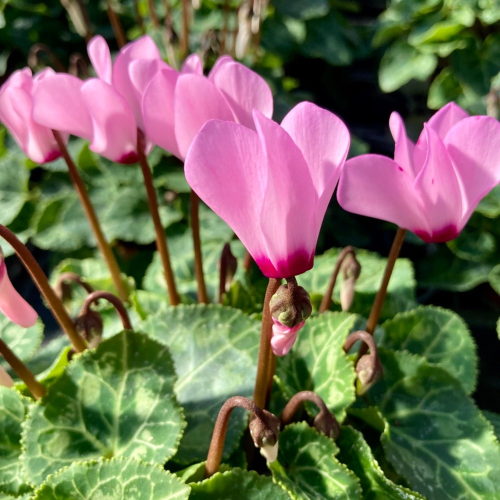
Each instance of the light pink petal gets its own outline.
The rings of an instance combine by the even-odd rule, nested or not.
[[[341,174],[337,195],[338,200],[342,208],[350,212],[391,222],[403,228],[413,231],[421,229],[428,229],[426,221],[421,215],[422,209],[413,189],[413,178],[401,167],[391,159],[380,155],[366,154],[347,160]]]
[[[0,90],[0,94],[3,89],[10,87],[16,87],[23,88],[25,91],[30,92],[32,88],[33,81],[31,69],[27,67],[20,70],[15,70],[12,74],[3,85]]]
[[[115,89],[101,80],[97,79],[90,79],[82,86],[82,94],[91,116],[93,127],[93,135],[90,149],[95,152],[113,161],[121,163],[133,163],[137,161],[137,126],[133,115],[127,103]]]
[[[115,61],[113,68],[113,78],[112,76],[113,85],[127,102],[133,111],[136,117],[141,109],[141,101],[142,95],[139,95],[131,80],[130,67],[132,61],[139,60],[156,60],[161,61],[161,56],[157,47],[152,38],[146,35],[124,46],[120,51]]]
[[[142,106],[142,112],[145,130],[147,138],[176,157],[181,158],[181,156],[175,136],[174,121],[174,93],[179,74],[172,69],[164,69],[155,76],[145,91]]]
[[[130,63],[130,79],[133,86],[136,98],[133,102],[129,103],[134,114],[137,123],[140,129],[144,131],[144,125],[142,111],[143,98],[147,88],[157,74],[164,69],[172,71],[167,64],[160,60],[137,60]]]
[[[209,74],[209,78],[211,78],[214,73],[216,73],[220,66],[229,63],[234,62],[234,61],[231,56],[225,55],[224,55],[219,57],[216,61]]]
[[[464,110],[453,102],[450,102],[434,114],[427,123],[427,126],[435,131],[442,141],[450,129],[460,121],[469,117],[469,114]]]
[[[98,77],[106,83],[112,85],[112,66],[111,55],[107,43],[103,37],[99,35],[97,35],[90,40],[87,46],[88,54],[93,67]]]
[[[33,76],[33,88],[43,79],[51,76],[56,75],[56,73],[52,68],[48,67],[42,70]]]
[[[301,151],[308,166],[314,187],[318,197],[318,204],[316,210],[316,220],[318,231],[338,180],[349,150],[350,138],[348,130],[344,123],[334,114],[311,103],[305,102],[294,107],[284,118],[281,125],[288,133]]]
[[[33,161],[40,164],[51,161],[59,157],[60,153],[51,130],[34,122],[31,116],[32,112],[33,102],[31,97],[24,89],[12,87],[4,90],[0,95],[0,119],[11,133],[18,144],[28,157]]]
[[[25,328],[31,327],[36,323],[38,316],[34,310],[18,293],[13,286],[9,279],[5,264],[2,256],[2,261],[0,265],[0,310],[13,322]]]
[[[48,128],[65,132],[89,140],[92,136],[92,123],[81,92],[83,82],[72,75],[58,73],[44,78],[37,82],[33,95],[33,117],[34,121]]]
[[[211,119],[217,119],[227,121],[234,121],[234,116],[228,104],[220,91],[216,88],[214,84],[205,77],[193,74],[183,74],[178,79],[174,94],[174,108],[175,134],[181,158],[185,158],[190,145],[194,138],[205,122]]]
[[[238,122],[250,128],[254,128],[254,124],[252,112],[255,108],[267,117],[271,119],[273,112],[273,98],[271,90],[263,78],[256,73],[240,63],[229,61],[226,62],[218,65],[214,68],[210,74],[210,79],[222,93],[228,102]]]
[[[425,241],[441,242],[451,240],[458,235],[458,226],[462,213],[462,205],[461,192],[455,170],[443,143],[435,131],[429,128],[426,123],[424,130],[427,136],[426,144],[428,144],[427,157],[421,170],[414,182],[415,193],[420,198],[428,224],[431,229],[430,233],[423,231],[415,233]]]
[[[269,270],[266,275],[275,278],[284,278],[301,274],[312,267],[316,242],[318,237],[319,229],[316,225],[315,216],[318,199],[308,167],[300,150],[286,131],[275,122],[267,118],[258,111],[254,111],[255,123],[264,152],[267,166],[267,184],[263,203],[260,208],[260,222],[268,250],[267,255],[277,272],[271,276]]]
[[[254,131],[235,123],[213,120],[206,123],[193,142],[185,162],[185,173],[187,181],[200,198],[225,221],[233,230],[253,257],[256,259],[267,252],[260,229],[259,219],[262,208],[266,178],[267,174],[265,161],[258,136]]]
[[[271,346],[274,354],[281,357],[288,353],[295,342],[296,341],[298,332],[304,327],[305,320],[294,327],[288,327],[282,324],[274,318],[272,318],[274,323],[272,329]]]
[[[414,177],[415,175],[413,164],[414,146],[413,142],[407,137],[405,126],[402,118],[397,112],[393,112],[390,117],[389,125],[395,144],[394,161],[400,166],[410,175]]]
[[[494,187],[500,182],[500,123],[492,117],[480,116],[474,116],[462,120],[449,131],[445,138],[444,143],[455,168],[461,186],[463,203],[462,211],[463,219],[460,229],[461,230],[481,199]]]
[[[186,74],[190,74],[188,73],[194,74],[203,75],[203,67],[202,63],[198,54],[190,54],[186,59],[183,64],[181,69],[181,73]]]

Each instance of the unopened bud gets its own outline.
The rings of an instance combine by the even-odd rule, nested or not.
[[[331,412],[322,410],[315,418],[313,422],[314,427],[320,432],[333,439],[336,439],[340,434],[340,427],[338,422],[335,417]]]
[[[271,462],[276,459],[278,451],[278,441],[280,426],[280,421],[276,416],[266,410],[262,410],[267,418],[265,422],[259,418],[255,417],[252,418],[249,424],[250,433],[256,447],[260,448],[261,454],[265,457],[267,461]]]
[[[267,462],[271,463],[275,461],[277,459],[278,453],[278,442],[277,442],[273,445],[263,446],[260,450],[261,455],[265,458]]]
[[[80,314],[75,321],[75,326],[77,331],[88,343],[90,348],[96,347],[99,343],[102,337],[103,327],[103,322],[100,314],[90,309],[84,314]]]
[[[356,393],[361,396],[366,393],[371,387],[373,385],[382,378],[383,373],[383,369],[377,355],[369,354],[364,354],[359,360],[356,365],[357,380],[356,385]]]
[[[361,273],[361,266],[353,253],[349,253],[345,258],[342,264],[341,269],[343,276],[340,292],[340,300],[342,311],[348,311],[352,305],[355,293],[355,285]]]
[[[312,312],[312,307],[309,294],[303,287],[297,285],[295,278],[289,278],[287,284],[281,285],[273,296],[270,301],[270,310],[272,317],[276,319],[281,324],[291,328],[297,326],[308,318]]]

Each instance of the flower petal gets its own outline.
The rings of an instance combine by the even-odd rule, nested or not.
[[[33,326],[36,322],[38,318],[38,314],[35,311],[18,293],[13,286],[9,278],[3,257],[0,266],[0,310],[13,322],[25,328]]]
[[[137,120],[141,112],[142,98],[142,94],[138,93],[131,79],[130,68],[132,61],[137,60],[156,60],[161,61],[161,55],[156,45],[150,36],[145,35],[131,43],[126,44],[120,51],[116,59],[113,67],[112,84],[126,101],[129,105],[133,113]]]
[[[413,142],[407,137],[405,126],[402,118],[397,112],[393,112],[390,117],[389,125],[395,144],[394,161],[400,166],[410,175],[414,177],[415,173],[413,164],[414,146]]]
[[[481,199],[494,187],[500,182],[500,123],[492,117],[480,116],[475,116],[464,119],[451,128],[443,141],[457,173],[463,195],[463,206],[462,210],[464,219],[461,225],[463,227]]]
[[[101,80],[97,79],[90,79],[82,86],[82,94],[90,114],[93,125],[93,135],[90,149],[95,152],[113,161],[121,163],[133,163],[137,161],[136,151],[137,147],[137,126],[133,115],[127,103],[115,89]]]
[[[238,122],[250,128],[255,128],[252,113],[253,109],[257,109],[268,118],[271,118],[273,113],[273,97],[270,88],[262,77],[242,64],[232,61],[226,60],[216,66],[211,72],[209,78],[222,93],[228,102]]]
[[[258,136],[255,132],[239,124],[213,120],[205,124],[194,140],[185,161],[185,173],[187,181],[200,198],[231,227],[255,260],[267,253],[259,225],[259,218],[262,207],[267,174],[265,161]]]
[[[206,121],[213,119],[218,119],[226,121],[234,121],[234,116],[228,104],[222,94],[213,83],[203,76],[192,74],[183,74],[178,79],[174,94],[174,107],[175,135],[179,149],[181,159],[185,158],[190,145],[194,138]]]
[[[431,232],[415,233],[425,241],[443,242],[452,239],[458,235],[458,227],[462,214],[462,197],[456,173],[444,144],[435,131],[425,124],[424,131],[428,147],[426,159],[422,168],[414,182],[415,193],[420,198]]]
[[[112,65],[111,56],[108,45],[104,38],[98,34],[90,40],[87,46],[88,55],[94,69],[98,77],[106,83],[112,85]]]
[[[324,215],[340,176],[341,170],[347,157],[350,143],[350,138],[348,130],[344,123],[334,114],[311,103],[305,102],[294,107],[284,118],[281,125],[289,134],[302,153],[309,168],[311,178],[319,200],[316,210],[316,221],[319,231]]]
[[[443,140],[450,129],[459,122],[464,119],[469,117],[469,114],[459,106],[452,102],[450,102],[433,115],[427,123],[427,126],[435,131],[440,139]]]
[[[422,210],[413,190],[413,178],[401,167],[391,159],[380,155],[368,154],[353,158],[347,161],[341,175],[337,195],[339,203],[344,210],[354,213],[391,222],[403,228],[411,230],[428,229],[426,221],[420,215]]]
[[[48,128],[64,132],[90,140],[93,132],[91,119],[81,92],[83,82],[72,75],[60,74],[49,75],[37,82],[33,94],[33,117],[34,121]]]
[[[275,122],[267,118],[255,109],[254,116],[257,131],[264,151],[267,168],[267,183],[264,199],[260,211],[260,225],[266,241],[267,255],[276,270],[275,275],[265,274],[274,278],[284,278],[301,274],[312,267],[316,242],[320,231],[315,222],[315,214],[318,201],[318,196],[314,188],[309,169],[302,153],[287,132]]]
[[[179,158],[181,157],[175,136],[174,121],[174,93],[179,75],[174,69],[163,69],[152,80],[145,91],[142,106],[142,111],[145,129],[147,138],[162,148]]]
[[[212,74],[216,72],[219,68],[219,66],[223,65],[224,64],[234,62],[233,58],[227,55],[221,55],[216,61],[209,74],[209,78],[211,78]]]
[[[181,73],[186,74],[190,74],[188,73],[194,74],[203,75],[203,66],[200,57],[196,54],[190,54],[186,59],[183,64],[181,69]]]

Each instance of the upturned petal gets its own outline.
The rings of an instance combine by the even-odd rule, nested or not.
[[[259,139],[255,132],[239,124],[212,120],[205,124],[194,140],[185,162],[185,173],[187,181],[200,198],[230,226],[254,258],[267,255],[267,251],[260,228],[260,214],[264,199],[265,181],[267,177],[266,164]]]
[[[186,74],[194,74],[203,75],[203,66],[200,57],[196,54],[190,54],[186,59],[183,64],[181,69],[181,73]]]
[[[443,242],[455,238],[459,232],[458,228],[462,212],[462,200],[460,188],[454,168],[447,151],[443,143],[435,131],[426,124],[423,129],[426,135],[427,151],[426,159],[414,183],[414,191],[421,201],[421,206],[425,207],[423,214],[427,220],[429,228],[432,228],[430,232],[423,229],[413,231],[426,242]]]
[[[137,126],[133,115],[127,103],[113,87],[98,79],[90,79],[83,84],[82,94],[92,120],[93,128],[93,135],[90,149],[95,152],[113,161],[126,164],[137,162]]]
[[[256,73],[240,63],[235,62],[226,57],[223,62],[215,66],[208,77],[222,93],[229,104],[238,122],[250,128],[255,128],[252,112],[254,109],[259,110],[266,117],[271,118],[273,113],[273,97],[270,89],[265,80]]]
[[[286,115],[281,124],[282,128],[286,130],[301,151],[308,166],[311,178],[318,197],[318,203],[316,209],[316,223],[318,235],[328,205],[338,181],[348,153],[350,142],[350,138],[348,130],[344,123],[332,113],[308,102],[304,102],[296,106]]]
[[[144,93],[144,97],[142,105],[142,112],[146,134],[147,138],[157,145],[179,158],[181,158],[181,154],[175,137],[174,118],[174,93],[179,75],[180,74],[172,69],[163,69],[154,77]]]
[[[234,121],[234,116],[226,100],[222,94],[211,81],[202,76],[194,74],[183,74],[178,78],[174,93],[174,105],[175,135],[181,159],[185,158],[190,145],[202,126],[210,119],[217,119],[227,121]]]
[[[38,316],[34,310],[18,293],[13,286],[9,278],[6,267],[3,255],[1,255],[0,270],[0,309],[2,313],[15,323],[25,328],[31,327],[36,323]]]
[[[481,199],[494,187],[500,182],[500,123],[492,117],[480,116],[475,116],[463,119],[448,131],[444,141],[447,151],[457,173],[462,193],[462,221],[459,228],[461,230]]]
[[[413,230],[429,230],[426,220],[420,217],[424,210],[414,192],[412,176],[395,162],[387,157],[379,155],[368,154],[356,157],[347,161],[341,175],[337,195],[339,203],[344,210],[354,213],[392,222],[403,228]]]
[[[94,69],[98,77],[106,83],[112,86],[112,65],[111,56],[108,45],[103,37],[99,35],[97,35],[90,40],[87,46],[88,55]]]
[[[450,102],[443,107],[433,115],[427,123],[428,127],[435,131],[439,138],[443,140],[451,128],[453,127],[462,120],[469,117],[469,114],[459,106],[452,102]]]
[[[413,164],[414,148],[413,142],[407,137],[405,125],[401,117],[397,112],[393,112],[390,116],[389,125],[391,133],[395,142],[394,161],[400,166],[411,176],[415,178],[415,172]]]

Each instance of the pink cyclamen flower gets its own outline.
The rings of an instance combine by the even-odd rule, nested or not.
[[[470,116],[456,104],[450,103],[439,111],[427,122],[416,144],[407,137],[403,121],[397,112],[391,115],[390,127],[395,143],[394,161],[382,155],[363,155],[347,161],[339,182],[338,201],[345,210],[355,213],[393,222],[402,228],[410,230],[426,242],[445,242],[457,237],[462,230],[481,199],[500,182],[500,123],[493,118],[485,116]]]
[[[141,106],[143,94],[153,75],[161,68],[167,66],[162,60],[157,47],[149,36],[145,36],[122,47],[113,65],[107,42],[100,36],[96,36],[88,43],[88,54],[98,77],[82,81],[71,75],[59,73],[45,79],[34,94],[34,103],[33,118],[39,124],[89,140],[91,150],[115,162],[126,164],[137,162],[137,128],[143,129]],[[135,66],[133,62],[147,62],[148,64]]]
[[[21,148],[32,161],[41,164],[55,160],[61,155],[50,128],[39,125],[32,118],[33,96],[35,90],[44,78],[54,73],[52,69],[46,69],[34,77],[28,67],[13,73],[0,89],[0,121],[5,125]]]
[[[333,114],[313,104],[305,102],[292,109],[279,125],[254,109],[254,127],[248,128],[242,124],[213,120],[205,124],[192,143],[185,162],[185,173],[188,182],[201,199],[219,215],[235,232],[266,276],[272,278],[288,278],[305,272],[312,267],[317,239],[325,212],[336,185],[349,148],[349,133],[343,122]]]
[[[288,353],[295,342],[299,331],[303,328],[305,321],[304,321],[293,327],[289,327],[280,323],[274,316],[272,319],[274,323],[272,329],[271,345],[273,352],[276,356],[284,356]]]
[[[32,326],[36,323],[38,316],[34,310],[19,294],[12,285],[7,272],[4,256],[0,248],[0,311],[12,321],[21,326],[27,328]]]
[[[270,118],[273,112],[273,98],[269,86],[258,74],[227,56],[220,57],[207,77],[203,76],[202,63],[197,55],[191,55],[184,64],[181,73],[169,68],[165,68],[157,73],[146,90],[143,102],[143,114],[147,138],[183,161],[194,138],[204,124],[211,119],[219,119],[225,121],[234,121],[250,128],[254,128],[252,113],[254,108]]]

